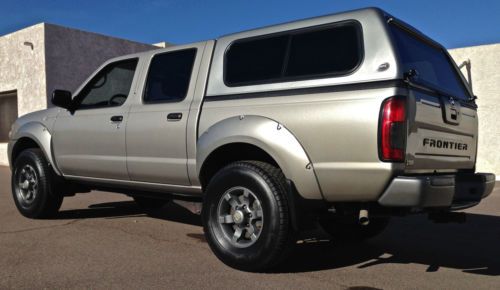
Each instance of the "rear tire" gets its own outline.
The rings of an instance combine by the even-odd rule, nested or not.
[[[328,218],[320,219],[320,225],[326,232],[332,236],[334,243],[335,241],[344,242],[361,242],[374,237],[383,232],[388,225],[390,220],[389,218],[383,217],[370,218],[370,221],[368,225],[360,225],[355,217],[349,219]]]
[[[211,179],[206,191],[202,214],[204,230],[207,241],[212,250],[219,259],[228,266],[245,271],[263,271],[268,270],[279,264],[286,257],[294,242],[292,229],[290,223],[290,215],[285,184],[286,180],[280,169],[264,162],[252,161],[233,162],[221,170]]]
[[[64,196],[59,192],[57,192],[55,184],[53,184],[55,178],[55,174],[49,165],[43,153],[40,149],[32,148],[21,152],[14,162],[11,183],[13,197],[17,208],[22,215],[26,217],[35,219],[46,218],[56,215],[62,203]]]
[[[134,196],[133,198],[136,203],[142,208],[148,210],[160,209],[161,208],[166,205],[169,201],[167,200],[144,197]]]

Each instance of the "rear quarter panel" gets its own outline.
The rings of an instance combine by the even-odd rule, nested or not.
[[[399,89],[395,88],[380,89],[279,96],[273,97],[250,98],[216,101],[205,100],[200,122],[199,132],[203,132],[216,123],[227,118],[240,115],[257,115],[267,117],[280,123],[295,136],[307,153],[311,161],[324,197],[327,201],[367,201],[376,200],[393,175],[395,170],[402,169],[402,165],[380,162],[378,155],[378,122],[381,103],[385,98],[397,94]]]

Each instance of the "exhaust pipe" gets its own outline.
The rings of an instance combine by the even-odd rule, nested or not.
[[[365,209],[361,209],[359,212],[359,214],[358,221],[360,225],[365,226],[369,225],[369,215],[368,210]]]

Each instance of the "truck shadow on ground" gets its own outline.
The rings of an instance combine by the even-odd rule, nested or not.
[[[157,210],[145,210],[141,208],[133,201],[121,201],[117,202],[109,202],[90,205],[87,209],[83,209],[61,210],[55,219],[85,219],[102,218],[111,219],[137,217],[145,217],[147,216],[155,218],[187,224],[198,226],[201,226],[201,221],[200,216],[192,213],[186,209],[172,202],[169,203],[161,209]]]
[[[394,218],[384,233],[374,239],[358,244],[338,244],[333,241],[324,242],[312,240],[311,242],[297,245],[295,253],[277,272],[303,272],[355,266],[359,269],[369,268],[382,264],[419,264],[427,266],[426,272],[438,272],[442,267],[461,270],[466,273],[495,276],[500,275],[500,217],[494,216],[474,214],[468,214],[468,222],[464,224],[435,224],[427,220],[425,216],[414,216],[402,218]]]
[[[374,239],[358,244],[341,244],[334,241],[329,241],[327,236],[320,231],[306,233],[301,242],[297,244],[290,258],[279,268],[275,272],[282,273],[306,272],[340,268],[354,266],[361,270],[383,264],[419,264],[427,266],[425,272],[437,272],[442,268],[448,268],[461,270],[466,273],[495,276],[500,275],[500,217],[487,215],[473,214],[468,214],[467,224],[435,224],[427,220],[424,215],[406,217],[402,218],[394,218],[386,231]],[[59,219],[120,218],[143,216],[193,225],[201,226],[200,216],[196,215],[176,204],[172,203],[160,210],[146,212],[140,208],[132,201],[95,204],[86,209],[61,211]],[[204,238],[198,233],[188,234],[189,238],[197,239],[203,242]]]

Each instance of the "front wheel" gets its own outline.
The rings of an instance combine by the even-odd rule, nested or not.
[[[63,200],[63,195],[56,191],[53,183],[53,172],[40,149],[26,149],[20,153],[14,162],[12,177],[11,182],[13,197],[17,208],[22,215],[29,218],[45,218],[53,216],[58,212]]]
[[[245,161],[230,164],[217,173],[210,182],[207,188],[202,213],[205,236],[212,250],[221,261],[234,268],[247,271],[262,271],[267,270],[278,264],[285,257],[293,242],[293,236],[290,224],[290,215],[287,199],[285,177],[279,169],[269,164],[255,161]]]

